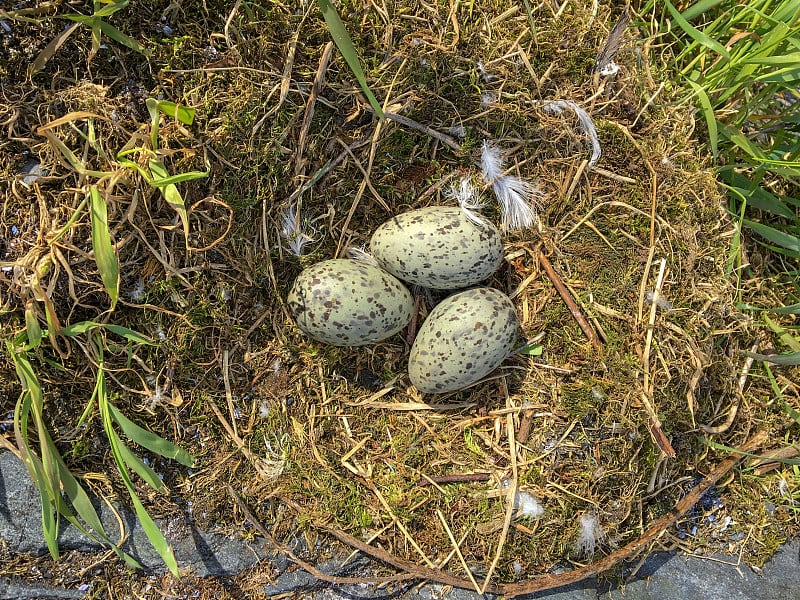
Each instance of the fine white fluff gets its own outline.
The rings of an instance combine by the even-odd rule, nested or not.
[[[481,215],[476,213],[485,207],[485,203],[481,197],[480,192],[473,183],[471,177],[464,177],[456,184],[452,185],[446,193],[447,197],[456,201],[466,217],[475,224],[480,225],[484,225],[485,221]]]
[[[599,523],[597,515],[592,512],[587,512],[582,515],[580,520],[581,530],[576,544],[576,548],[579,555],[591,561],[595,552],[596,546],[604,540],[605,534]]]
[[[523,490],[517,492],[514,504],[518,517],[523,518],[537,519],[544,515],[545,511],[538,498]]]
[[[365,248],[360,248],[353,246],[349,246],[346,251],[347,256],[352,259],[363,263],[378,267],[380,266],[373,256],[367,252]]]
[[[589,136],[592,149],[592,154],[589,163],[590,167],[595,165],[601,157],[601,148],[597,132],[593,122],[590,116],[584,109],[574,102],[569,100],[558,100],[544,103],[545,111],[555,114],[560,114],[566,109],[571,109],[578,117],[582,131]]]
[[[535,204],[540,193],[538,188],[535,184],[514,176],[504,174],[503,156],[501,150],[485,140],[483,144],[481,159],[481,169],[484,180],[491,185],[501,207],[501,227],[504,232],[511,230],[529,228],[537,222],[537,212]]]
[[[281,237],[286,241],[286,245],[288,249],[294,256],[298,257],[302,256],[304,248],[307,244],[314,241],[313,237],[309,235],[302,229],[301,220],[294,205],[289,205],[283,212],[281,222]]]
[[[673,309],[673,305],[667,300],[659,295],[657,297],[655,291],[648,291],[646,295],[646,300],[651,303],[655,302],[658,307],[668,312]]]

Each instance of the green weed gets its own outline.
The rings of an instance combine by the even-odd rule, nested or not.
[[[91,47],[87,58],[90,63],[100,48],[103,35],[146,56],[150,53],[137,42],[113,26],[104,19],[127,7],[130,0],[93,0],[93,13],[89,15],[70,13],[58,15],[55,17],[72,21],[72,25],[67,28],[49,42],[27,69],[29,77],[39,73],[45,65],[56,53],[76,30],[82,26],[89,28],[91,32]],[[31,9],[20,9],[13,11],[0,11],[0,16],[13,20],[30,21],[36,22],[53,17],[31,17],[39,11],[31,12]]]

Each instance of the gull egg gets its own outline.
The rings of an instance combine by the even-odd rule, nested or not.
[[[518,316],[511,300],[497,289],[482,287],[463,291],[450,296],[436,306],[421,326],[410,353],[408,369],[411,382],[421,393],[442,393],[463,389],[479,381],[497,368],[514,348],[519,326]]]
[[[337,346],[359,346],[381,341],[399,332],[410,321],[414,306],[413,300],[408,290],[398,279],[375,266],[348,259],[332,259],[315,264],[307,268],[297,277],[287,298],[288,307],[298,326],[302,331],[318,341]]]
[[[436,290],[453,290],[474,285],[484,280],[497,270],[503,255],[503,247],[500,233],[494,225],[487,221],[470,219],[463,210],[457,207],[433,206],[407,212],[391,219],[379,227],[372,236],[370,246],[371,254],[384,269],[406,282]]]

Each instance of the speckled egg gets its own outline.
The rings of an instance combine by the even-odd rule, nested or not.
[[[513,349],[519,325],[517,313],[510,299],[500,291],[486,287],[466,290],[448,297],[435,307],[421,327],[411,350],[408,369],[411,382],[422,393],[441,393],[459,390],[469,386],[486,376],[498,367]]]
[[[399,280],[375,266],[347,259],[334,259],[318,263],[304,270],[296,279],[287,299],[287,304],[300,329],[318,341],[338,346],[360,346],[383,340],[395,334],[409,323],[414,307],[413,300],[408,290]]]
[[[402,280],[431,289],[448,290],[463,288],[483,281],[496,271],[502,259],[503,251],[501,236],[497,228],[489,222],[475,223],[458,207],[434,206],[411,211],[393,218],[382,225],[375,231],[371,239],[370,248],[372,255],[383,268]]]

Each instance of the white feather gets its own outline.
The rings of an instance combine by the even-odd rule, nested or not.
[[[360,248],[353,246],[349,246],[346,251],[347,256],[352,259],[363,263],[378,267],[380,266],[373,256],[367,252],[365,248]]]
[[[516,229],[523,229],[531,227],[537,222],[537,206],[540,193],[538,186],[533,183],[514,176],[504,175],[502,151],[484,140],[481,157],[481,169],[484,180],[491,185],[501,207],[501,229],[505,232]]]
[[[304,248],[308,243],[315,241],[313,237],[303,231],[300,218],[294,205],[289,205],[283,212],[281,222],[281,237],[284,239],[289,250],[294,256],[298,257],[302,256]]]
[[[596,546],[603,541],[605,537],[605,533],[599,523],[597,515],[592,512],[586,512],[581,517],[580,521],[581,529],[576,546],[579,555],[584,557],[591,561],[595,552]]]
[[[568,100],[547,101],[544,105],[544,110],[554,114],[560,114],[567,108],[571,109],[577,116],[583,132],[589,136],[592,149],[592,154],[589,163],[590,167],[595,165],[601,157],[601,148],[597,132],[593,122],[589,114],[575,102]]]
[[[473,183],[471,178],[467,177],[463,177],[458,183],[450,187],[446,194],[447,197],[456,201],[466,217],[472,222],[478,225],[483,225],[486,223],[483,217],[475,212],[481,210],[485,207],[485,203],[480,194],[480,192]]]
[[[544,515],[545,510],[538,498],[525,491],[521,490],[517,492],[514,504],[514,508],[518,511],[518,516],[521,517],[533,519],[537,519]]]

